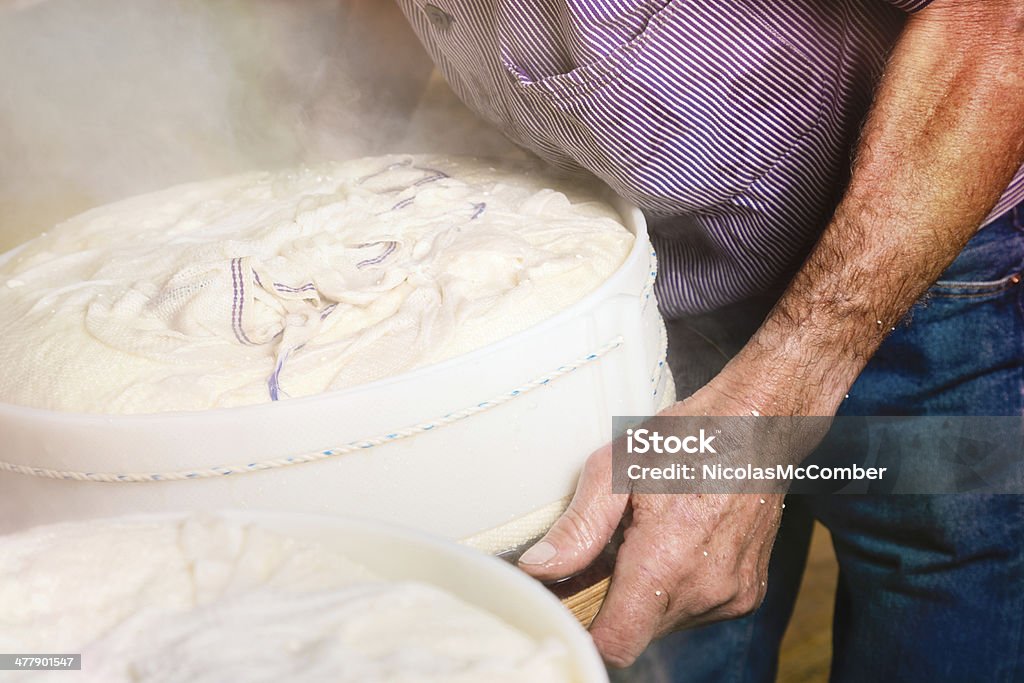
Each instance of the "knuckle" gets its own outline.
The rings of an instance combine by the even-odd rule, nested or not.
[[[756,611],[763,599],[757,590],[743,590],[736,595],[733,600],[723,607],[721,611],[724,617],[728,619],[740,618],[751,614]]]
[[[610,665],[617,668],[623,668],[628,666],[636,660],[638,653],[634,644],[615,628],[604,628],[592,633],[594,641],[606,662]]]
[[[704,612],[709,612],[717,610],[725,611],[729,610],[740,594],[739,583],[731,581],[717,581],[710,585],[703,591],[699,602],[700,606]]]
[[[595,542],[598,536],[597,531],[587,515],[583,514],[576,507],[570,506],[563,515],[564,526],[559,527],[560,532],[567,536],[573,537],[571,540],[580,542],[586,547]]]

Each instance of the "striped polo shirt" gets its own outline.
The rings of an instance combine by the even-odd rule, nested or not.
[[[514,141],[562,169],[591,172],[646,212],[661,266],[657,287],[659,302],[667,318],[706,311],[779,287],[791,276],[833,213],[848,177],[852,149],[888,52],[902,27],[906,12],[920,11],[930,0],[505,0],[398,0],[418,36],[460,99]],[[1018,173],[991,218],[1024,199],[1024,173]]]

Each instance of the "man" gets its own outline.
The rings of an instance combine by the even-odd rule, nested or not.
[[[589,170],[648,212],[661,266],[657,295],[678,343],[706,338],[722,352],[724,368],[667,415],[1024,414],[1024,329],[1021,294],[1024,134],[1024,4],[1010,0],[857,0],[770,2],[755,0],[466,0],[399,0],[400,7],[459,97],[513,140],[560,167]],[[602,548],[629,506],[633,513],[606,601],[590,632],[610,665],[629,666],[654,639],[676,629],[700,628],[656,646],[677,648],[671,675],[678,680],[770,680],[806,550],[812,514],[832,530],[842,572],[836,607],[834,680],[1024,680],[1024,504],[1020,496],[806,499],[788,506],[774,558],[771,554],[783,509],[781,496],[613,496],[607,448],[589,459],[570,510],[520,564],[538,578],[556,578],[583,569]],[[899,322],[941,275],[943,280],[909,324]],[[768,459],[784,464],[801,455],[779,451]],[[943,275],[970,239],[972,245]]]

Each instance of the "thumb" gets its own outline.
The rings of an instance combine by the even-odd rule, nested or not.
[[[519,560],[519,567],[539,580],[554,580],[577,574],[595,560],[609,541],[622,518],[628,501],[628,494],[612,494],[612,452],[609,444],[591,455],[584,466],[575,494],[568,508],[541,540],[526,551]]]

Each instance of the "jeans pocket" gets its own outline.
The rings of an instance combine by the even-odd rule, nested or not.
[[[1019,285],[1024,277],[1024,270],[1019,269],[1018,271],[1000,279],[987,281],[975,281],[941,280],[936,282],[927,292],[928,298],[981,298],[999,295]]]

